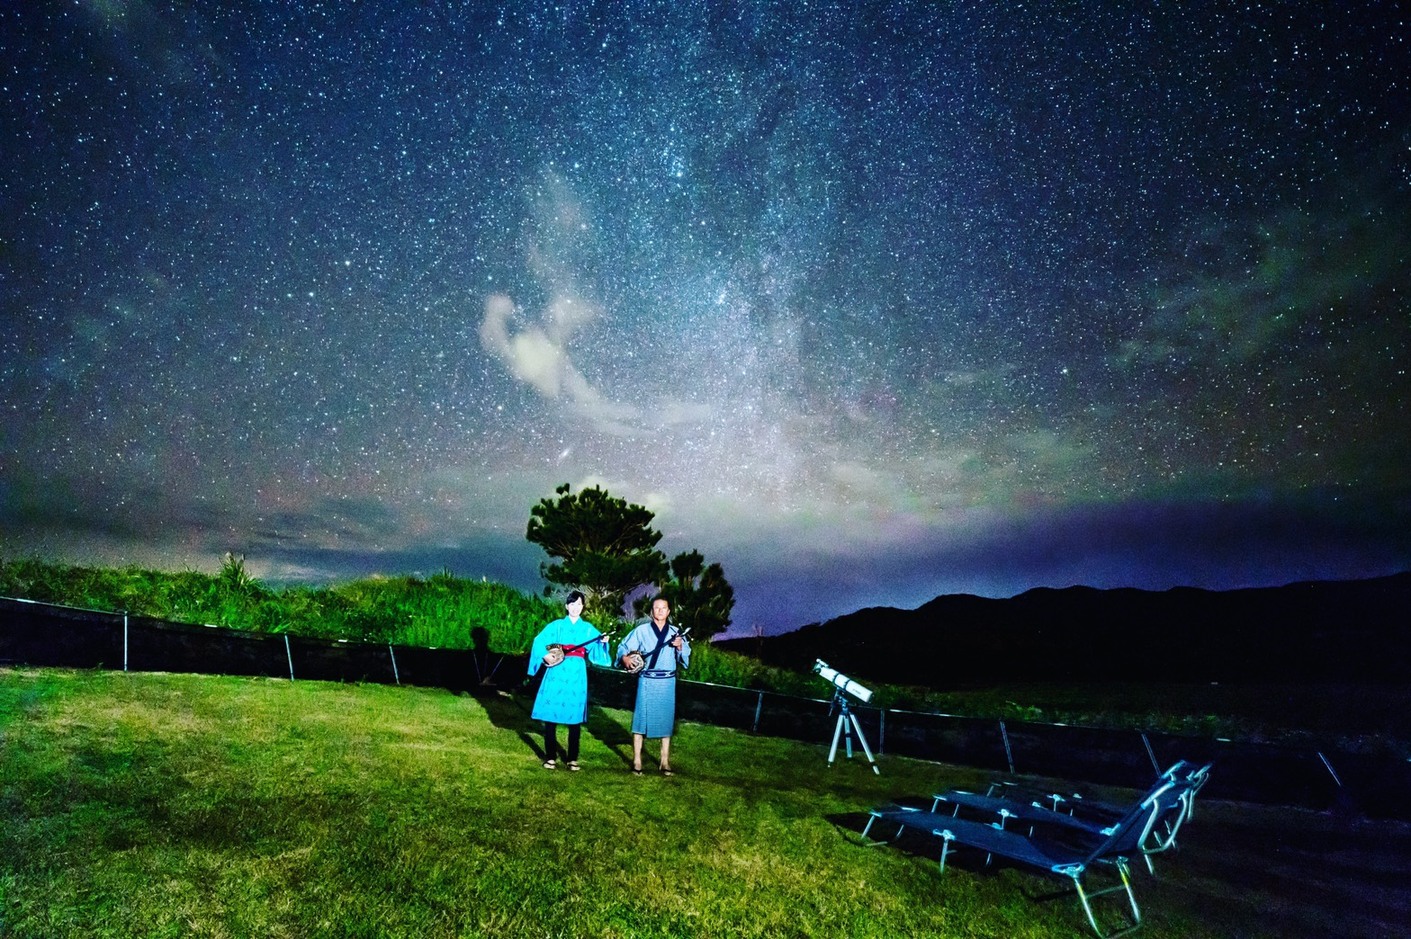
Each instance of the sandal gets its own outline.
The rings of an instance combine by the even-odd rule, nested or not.
[[[674,775],[672,769],[668,766],[661,766],[660,769],[660,773],[665,776],[669,777]]]
[[[640,765],[634,765],[631,767],[631,771],[634,776],[643,776],[643,770]]]
[[[571,760],[566,764],[568,770],[572,772],[576,772],[580,770],[580,766],[577,760]]]
[[[556,769],[556,763],[554,759],[549,759],[543,762],[543,768],[547,770],[552,770]]]

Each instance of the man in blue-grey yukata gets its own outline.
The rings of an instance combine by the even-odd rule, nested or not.
[[[623,641],[617,651],[617,660],[630,670],[638,673],[638,685],[632,725],[633,741],[633,774],[642,774],[642,751],[644,738],[660,739],[660,770],[663,775],[671,776],[670,745],[674,727],[676,680],[678,669],[689,666],[690,644],[678,629],[669,622],[670,606],[666,599],[657,596],[652,603],[650,620],[637,626]]]
[[[566,616],[549,623],[533,640],[528,669],[531,678],[542,668],[546,669],[530,717],[544,722],[544,769],[554,770],[557,765],[557,724],[567,724],[566,766],[571,771],[578,771],[581,728],[587,717],[587,662],[602,666],[609,666],[608,638],[581,617],[585,595],[574,589],[566,598]]]

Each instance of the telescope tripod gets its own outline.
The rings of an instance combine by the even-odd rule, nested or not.
[[[856,717],[851,711],[847,699],[839,689],[834,692],[831,710],[836,707],[839,711],[832,740],[828,761],[830,766],[834,763],[841,734],[845,738],[846,754],[850,760],[853,755],[853,733],[855,729],[859,742],[875,774],[881,774],[867,742],[861,726]]]

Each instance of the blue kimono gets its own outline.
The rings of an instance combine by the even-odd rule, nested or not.
[[[690,644],[684,638],[680,654],[669,643],[680,631],[668,622],[660,634],[650,620],[635,627],[621,643],[617,652],[618,659],[628,652],[637,651],[645,658],[644,669],[638,673],[638,686],[631,733],[654,739],[673,736],[677,670],[689,666]]]
[[[586,620],[564,617],[549,623],[533,640],[527,673],[532,677],[544,667],[543,658],[550,644],[558,643],[566,647],[587,644],[582,656],[568,655],[556,666],[548,667],[537,694],[531,715],[533,719],[555,724],[583,724],[587,717],[587,662],[602,666],[611,664],[606,643],[598,641],[602,634]]]

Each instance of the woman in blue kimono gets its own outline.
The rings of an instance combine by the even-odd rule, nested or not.
[[[567,615],[548,624],[533,640],[528,669],[531,678],[543,667],[545,672],[533,705],[532,718],[544,722],[544,769],[553,770],[557,765],[557,724],[568,724],[566,760],[569,771],[578,771],[581,728],[587,717],[587,662],[602,666],[609,666],[608,638],[581,617],[585,596],[576,590],[569,593],[565,602]]]
[[[638,673],[638,684],[632,724],[633,742],[632,773],[642,774],[642,750],[644,738],[661,739],[659,772],[669,777],[673,772],[670,761],[670,743],[674,728],[676,677],[678,669],[688,667],[691,647],[680,630],[669,622],[670,606],[666,599],[657,596],[652,603],[650,621],[638,625],[623,641],[617,651],[617,657],[627,669]]]

